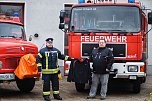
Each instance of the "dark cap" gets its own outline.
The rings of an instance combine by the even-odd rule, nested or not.
[[[44,41],[50,42],[53,42],[53,38],[48,38]]]

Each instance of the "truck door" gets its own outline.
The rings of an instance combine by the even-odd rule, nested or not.
[[[69,25],[70,20],[70,16],[72,5],[73,4],[64,4],[64,11],[66,12],[65,15],[64,22],[65,20],[65,25]],[[69,47],[68,38],[68,34],[65,33],[68,31],[65,31],[64,36],[64,53],[65,55],[69,55],[69,48],[68,45]],[[65,64],[64,69],[64,75],[67,75],[67,72],[66,72],[69,68],[68,69],[68,65]]]

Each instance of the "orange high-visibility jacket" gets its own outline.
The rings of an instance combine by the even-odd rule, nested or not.
[[[20,79],[22,79],[26,77],[32,77],[32,74],[34,78],[34,75],[38,74],[38,70],[36,62],[36,58],[31,54],[27,54],[21,57],[21,58],[18,66],[14,72],[16,76]]]

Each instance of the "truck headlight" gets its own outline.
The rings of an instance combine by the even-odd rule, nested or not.
[[[128,68],[128,72],[138,72],[138,66],[136,65],[129,65]]]
[[[0,68],[2,68],[2,61],[0,61]]]

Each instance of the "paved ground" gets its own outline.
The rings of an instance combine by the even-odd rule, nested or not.
[[[110,89],[108,93],[107,99],[105,101],[152,101],[152,100],[150,100],[150,92],[152,92],[152,76],[148,76],[147,79],[146,83],[141,85],[141,92],[138,94],[134,94],[130,92],[129,86],[124,89],[124,86],[127,86],[127,84],[116,84],[120,86],[115,86],[111,88]],[[35,86],[31,93],[25,94],[24,93],[20,93],[17,87],[15,82],[13,82],[9,84],[0,84],[0,101],[43,101],[43,99],[41,95],[42,93],[42,87],[41,85],[42,81],[37,81]],[[89,90],[87,90],[81,93],[79,93],[75,90],[74,83],[72,83],[66,82],[66,79],[60,81],[60,91],[62,98],[63,96],[63,101],[99,101],[99,94],[98,92],[97,96],[95,100],[87,100],[86,97],[88,96]],[[54,100],[52,96],[51,97],[52,101],[55,101],[57,100]]]

